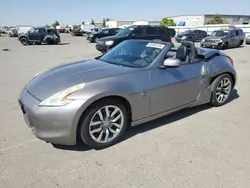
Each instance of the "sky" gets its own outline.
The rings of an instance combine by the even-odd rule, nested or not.
[[[245,14],[250,15],[250,0],[240,0],[236,1],[230,0],[186,0],[178,0],[173,1],[169,0],[2,0],[0,4],[0,25],[42,25],[51,24],[56,20],[58,20],[60,24],[78,24],[83,21],[87,22],[91,22],[92,18],[97,22],[101,22],[104,17],[116,20],[132,21],[141,20],[150,20],[159,21],[164,17],[187,14],[212,14],[216,13],[223,14]]]

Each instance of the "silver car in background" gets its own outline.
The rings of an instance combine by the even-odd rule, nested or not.
[[[247,35],[246,39],[245,40],[245,44],[250,44],[250,35]]]
[[[184,42],[177,48],[170,42],[162,42],[150,40],[128,40],[121,43],[103,55],[94,59],[60,65],[41,72],[29,81],[22,91],[18,100],[26,122],[36,136],[43,140],[54,144],[75,145],[78,138],[84,142],[90,147],[98,149],[110,146],[119,141],[129,126],[137,125],[186,108],[208,103],[214,106],[220,106],[226,103],[230,94],[236,83],[236,74],[232,59],[220,51],[212,49],[196,49],[192,42]]]

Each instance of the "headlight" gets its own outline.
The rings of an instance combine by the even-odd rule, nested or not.
[[[106,40],[105,45],[109,46],[113,45],[114,41],[107,41]]]
[[[203,38],[201,42],[205,42],[205,38],[204,40]]]
[[[69,104],[72,100],[67,98],[69,95],[83,88],[84,88],[85,83],[81,83],[83,84],[76,85],[72,87],[66,89],[57,93],[46,99],[39,104],[39,106],[54,106],[52,107],[63,106]]]
[[[182,39],[186,39],[188,37],[184,36],[183,35]]]
[[[220,39],[219,41],[218,39],[218,43],[222,43],[224,41]]]

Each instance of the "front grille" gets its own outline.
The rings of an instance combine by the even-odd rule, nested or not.
[[[205,39],[205,42],[210,43],[216,43],[217,40],[207,39]]]

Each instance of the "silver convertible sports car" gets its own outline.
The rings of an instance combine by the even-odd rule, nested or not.
[[[93,59],[60,65],[41,72],[27,83],[18,99],[25,120],[27,124],[38,138],[53,144],[68,145],[75,145],[78,139],[84,142],[91,148],[100,149],[115,144],[124,134],[128,127],[140,124],[183,109],[207,103],[217,107],[227,103],[230,94],[236,83],[236,73],[233,64],[233,60],[220,51],[213,49],[196,48],[192,42],[184,42],[177,48],[170,42],[163,42],[151,40],[128,40],[121,43],[103,55]]]

